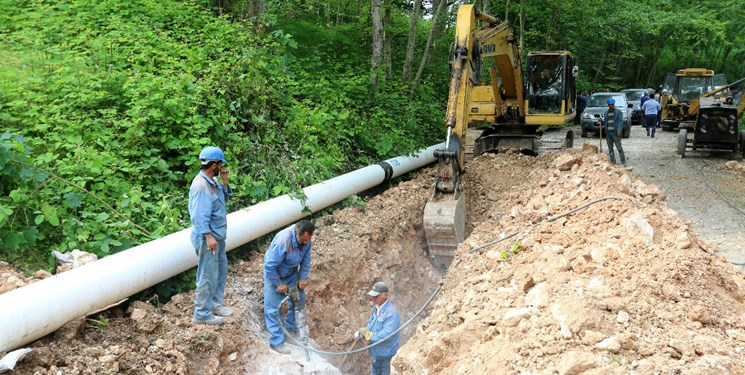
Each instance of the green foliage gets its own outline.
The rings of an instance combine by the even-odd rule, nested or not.
[[[382,99],[374,104],[367,98],[368,39],[366,28],[352,23],[363,19],[348,13],[337,27],[316,23],[309,12],[299,21],[283,18],[281,3],[267,2],[270,12],[251,18],[255,25],[242,16],[220,16],[215,13],[238,11],[249,2],[214,2],[81,0],[49,1],[0,2],[0,123],[5,130],[0,151],[0,257],[30,271],[54,266],[50,250],[65,252],[77,248],[103,257],[190,226],[187,207],[189,183],[198,170],[197,152],[206,145],[219,145],[226,151],[235,192],[229,209],[237,209],[287,193],[297,195],[301,188],[371,163],[440,141],[443,93],[425,84],[414,96],[394,81],[381,85]],[[166,297],[194,286],[194,273],[186,272],[156,286],[154,292]],[[398,29],[406,31],[406,20],[397,12]]]
[[[88,320],[92,325],[94,327],[100,330],[104,330],[107,329],[110,322],[110,320],[106,315],[102,314],[98,314],[98,316],[94,319],[88,319]]]

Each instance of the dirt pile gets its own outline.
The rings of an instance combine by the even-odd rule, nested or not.
[[[729,264],[700,250],[688,223],[681,222],[665,203],[665,197],[655,186],[643,184],[632,171],[616,168],[592,148],[535,158],[516,154],[485,155],[470,162],[463,182],[467,190],[467,233],[473,232],[459,249],[459,265],[443,276],[428,262],[421,220],[425,202],[430,196],[437,169],[431,168],[358,206],[347,207],[318,220],[309,284],[307,311],[313,347],[329,351],[347,351],[353,347],[352,333],[367,322],[372,307],[364,295],[375,281],[383,280],[391,286],[392,298],[406,321],[423,305],[440,282],[444,289],[425,320],[407,327],[402,334],[404,345],[394,363],[400,373],[631,373],[680,370],[687,374],[743,373],[745,338],[744,279]],[[223,327],[191,326],[193,292],[181,294],[164,304],[154,300],[121,305],[72,322],[56,332],[29,345],[34,350],[15,367],[18,374],[339,374],[368,374],[369,358],[365,352],[346,357],[326,357],[330,364],[314,354],[307,362],[303,351],[293,346],[291,357],[268,350],[263,314],[263,253],[230,264],[226,302],[237,310]],[[9,291],[50,275],[42,272],[28,278],[0,262],[0,291]],[[545,220],[606,195],[622,199],[605,200],[551,222]],[[467,250],[519,231],[516,236],[472,253]]]
[[[536,374],[681,373],[692,374],[745,373],[745,278],[723,259],[704,252],[688,223],[684,223],[667,206],[664,195],[655,186],[645,184],[630,171],[610,165],[606,157],[587,145],[584,150],[535,158],[532,170],[523,170],[528,184],[520,183],[484,209],[493,219],[482,221],[459,248],[456,260],[461,262],[443,277],[443,290],[430,316],[420,324],[418,333],[406,343],[394,360],[395,369],[404,374],[448,373],[457,374],[506,373]],[[518,155],[485,155],[472,161],[469,171],[515,165],[523,159]],[[604,197],[613,197],[563,217],[556,216]],[[473,252],[468,250],[501,238],[506,240]],[[482,187],[490,182],[480,181]]]

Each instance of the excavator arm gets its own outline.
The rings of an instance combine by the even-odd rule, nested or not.
[[[497,18],[481,13],[471,4],[460,5],[457,15],[449,91],[445,118],[446,138],[444,149],[434,151],[440,167],[433,195],[424,209],[424,227],[430,255],[440,264],[448,266],[457,247],[465,236],[465,217],[466,197],[460,182],[465,169],[467,143],[474,143],[474,156],[511,147],[530,154],[537,154],[540,135],[537,131],[541,125],[562,125],[574,117],[572,106],[574,99],[574,76],[576,69],[568,52],[558,51],[532,53],[527,57],[533,73],[527,81],[533,93],[530,98],[526,98],[526,90],[521,61],[522,52],[518,46],[513,30],[507,22],[500,22]],[[466,138],[468,127],[479,124],[483,131],[475,140]],[[482,61],[488,64],[488,75],[482,65]],[[536,105],[531,114],[530,102]]]

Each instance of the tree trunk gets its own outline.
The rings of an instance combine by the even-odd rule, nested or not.
[[[634,81],[634,86],[638,86],[641,81],[641,74],[644,61],[646,43],[647,35],[645,32],[642,37],[640,48],[639,50],[640,54],[638,59],[636,75]]]
[[[595,76],[594,76],[592,84],[593,88],[597,88],[597,83],[599,79],[603,69],[605,60],[608,54],[608,43],[606,43],[603,53],[603,54],[597,67]]]
[[[415,93],[417,86],[420,81],[423,71],[429,60],[430,55],[433,41],[436,31],[438,23],[439,18],[443,12],[445,5],[448,2],[445,0],[440,0],[435,13],[432,20],[432,24],[424,52],[412,87],[412,95]]]
[[[374,98],[378,91],[378,86],[382,56],[383,42],[384,35],[381,14],[382,0],[371,0],[371,11],[373,31],[373,46],[371,62],[370,89],[371,96]]]
[[[410,22],[405,60],[403,71],[402,82],[407,85],[411,69],[413,59],[415,47],[417,26],[421,4],[422,0],[414,0],[414,7],[412,11]]]
[[[387,32],[386,29],[390,31],[391,27],[391,0],[384,0],[384,17],[383,21],[384,43],[384,55],[386,78],[387,82],[391,80],[392,72],[391,41],[392,32]]]
[[[508,0],[506,2],[505,9],[505,13],[504,22],[508,22],[509,20],[508,15],[509,17],[509,11],[510,1]]]
[[[652,61],[652,65],[650,68],[648,80],[646,86],[654,85],[653,87],[656,88],[659,86],[654,84],[653,81],[655,78],[657,66],[660,57],[665,44],[670,35],[668,32],[668,35],[664,35],[664,34],[660,36],[661,38],[658,42]]]
[[[552,15],[552,19],[546,34],[546,45],[545,49],[548,51],[551,40],[551,32],[557,21],[558,17],[558,10],[554,8],[553,11]]]
[[[718,71],[720,73],[724,73],[728,57],[732,50],[732,46],[730,45],[728,45],[725,50],[724,55],[722,59],[722,62]]]

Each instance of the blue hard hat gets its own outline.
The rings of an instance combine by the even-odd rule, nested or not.
[[[199,158],[203,163],[211,161],[219,161],[225,163],[227,163],[224,156],[224,152],[220,148],[213,146],[208,146],[203,149],[199,154]]]
[[[610,105],[615,105],[615,100],[612,98],[611,98],[607,100],[607,104]]]

